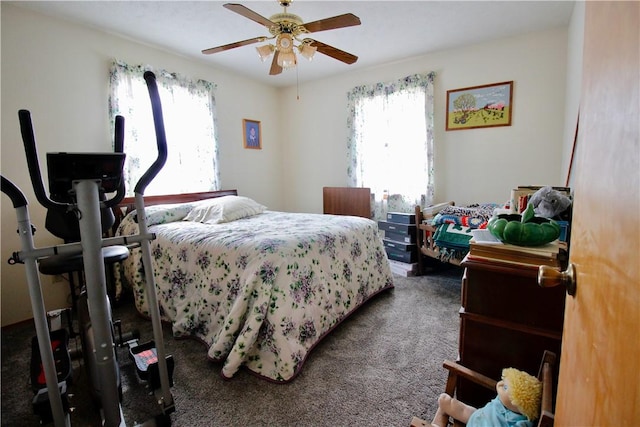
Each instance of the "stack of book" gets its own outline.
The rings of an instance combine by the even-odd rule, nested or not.
[[[468,259],[491,263],[503,264],[528,268],[536,268],[541,265],[562,268],[567,256],[566,251],[566,244],[557,240],[546,245],[534,247],[526,247],[503,243],[494,237],[486,230],[479,230],[470,241]]]

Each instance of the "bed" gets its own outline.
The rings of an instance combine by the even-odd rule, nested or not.
[[[334,328],[372,297],[393,287],[393,279],[376,223],[369,219],[360,217],[271,211],[252,200],[238,196],[235,190],[186,195],[145,197],[145,210],[149,231],[157,235],[151,246],[158,301],[163,320],[171,322],[173,335],[178,338],[196,338],[205,344],[208,358],[223,363],[221,375],[230,379],[243,367],[256,375],[273,382],[287,383],[298,375],[311,350]],[[123,283],[132,290],[136,308],[141,315],[147,315],[148,308],[143,291],[144,276],[138,248],[122,265]],[[137,233],[136,213],[131,199],[126,199],[118,208],[119,223],[115,235],[128,235]],[[245,202],[255,209],[245,216],[235,214],[221,222],[211,212],[233,200]]]
[[[415,206],[416,222],[418,224],[417,243],[421,256],[418,257],[418,266],[419,274],[423,274],[425,270],[422,255],[442,262],[459,265],[469,250],[469,241],[472,237],[471,230],[486,228],[488,220],[492,217],[495,210],[501,208],[499,204],[491,203],[475,204],[464,207],[455,206],[455,202],[445,202],[425,208]]]

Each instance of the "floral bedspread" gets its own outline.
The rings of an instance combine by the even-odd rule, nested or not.
[[[310,351],[326,334],[371,297],[393,286],[392,274],[375,222],[364,218],[316,214],[299,214],[267,211],[258,215],[222,224],[210,225],[182,220],[183,214],[155,212],[156,220],[147,222],[149,230],[158,236],[151,244],[158,301],[163,319],[171,322],[174,337],[196,337],[208,345],[208,358],[223,362],[222,376],[230,378],[243,366],[259,376],[278,382],[288,382],[297,375]],[[137,310],[144,315],[149,315],[144,295],[144,279],[140,250],[133,251],[123,267],[125,279],[133,290]],[[138,228],[133,213],[124,218],[118,229],[119,235],[137,234]]]

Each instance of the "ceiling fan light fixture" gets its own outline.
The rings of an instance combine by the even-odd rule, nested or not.
[[[281,52],[279,53],[277,62],[279,66],[280,66],[284,69],[291,68],[295,67],[297,63],[297,59],[295,53],[292,51],[288,52]]]
[[[297,15],[288,13],[287,9],[294,0],[277,0],[284,9],[283,13],[277,13],[267,18],[243,5],[236,3],[227,3],[222,6],[265,27],[272,37],[260,36],[202,50],[203,54],[212,54],[256,43],[262,43],[272,39],[273,42],[256,48],[258,55],[263,62],[273,55],[269,75],[275,75],[280,74],[284,68],[295,68],[297,64],[297,55],[299,54],[311,61],[317,52],[328,56],[347,64],[354,64],[359,57],[316,40],[304,38],[305,34],[360,25],[360,19],[351,13],[347,13],[306,23]]]
[[[284,33],[278,36],[276,42],[276,47],[280,52],[280,54],[284,54],[291,53],[293,50],[294,45],[293,38],[290,34]]]
[[[272,55],[275,50],[275,46],[271,44],[267,44],[262,46],[256,47],[256,49],[261,60],[264,62]]]
[[[301,55],[310,61],[312,60],[318,48],[307,43],[303,43],[298,47]]]

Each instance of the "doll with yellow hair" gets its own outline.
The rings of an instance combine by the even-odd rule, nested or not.
[[[507,368],[502,370],[502,380],[496,384],[497,396],[482,408],[478,409],[465,404],[446,394],[441,394],[438,400],[438,409],[432,423],[432,427],[447,427],[450,416],[459,421],[466,423],[467,427],[533,427],[533,422],[539,417],[542,388],[542,383],[536,378],[525,372],[512,368]]]

